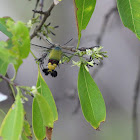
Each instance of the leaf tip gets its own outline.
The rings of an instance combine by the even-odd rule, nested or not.
[[[102,125],[100,124],[105,122],[105,118],[103,121],[99,122],[98,127],[97,127],[93,128],[98,131],[102,131],[101,130],[99,127],[100,125]]]
[[[99,127],[95,129],[98,131],[102,131],[101,130]]]

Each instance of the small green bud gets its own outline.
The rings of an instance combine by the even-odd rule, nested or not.
[[[92,61],[88,62],[87,63],[92,66],[94,66],[93,62],[94,63],[93,59]]]
[[[71,66],[75,66],[75,65],[79,67],[80,67],[81,63],[81,61],[78,61],[76,62],[72,60],[73,65]]]

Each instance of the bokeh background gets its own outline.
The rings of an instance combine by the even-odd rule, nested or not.
[[[53,140],[99,140],[134,140],[133,133],[133,121],[132,117],[135,89],[138,78],[138,74],[140,66],[140,42],[132,32],[123,26],[117,11],[116,8],[116,2],[112,0],[98,0],[96,6],[94,13],[88,25],[86,30],[82,32],[82,37],[80,45],[82,47],[90,47],[98,44],[98,43],[104,47],[104,51],[108,51],[108,58],[104,59],[102,64],[91,69],[90,72],[101,91],[106,104],[107,115],[105,123],[101,124],[101,131],[97,131],[92,128],[89,123],[87,123],[82,114],[81,108],[79,106],[77,87],[78,67],[71,67],[71,65],[62,65],[57,69],[58,73],[58,78],[53,78],[50,76],[44,78],[53,94],[58,108],[59,116],[59,120],[55,123],[53,135]],[[55,37],[51,36],[53,42],[63,44],[73,37],[73,40],[70,45],[76,46],[77,38],[77,31],[75,21],[74,9],[73,4],[73,0],[63,0],[59,5],[55,7],[47,22],[47,23],[51,22],[52,25],[59,25],[59,28],[55,31],[56,35]],[[32,16],[32,11],[35,6],[35,0],[27,1],[29,0],[1,0],[0,9],[0,17],[9,16],[16,20],[20,20],[27,22]],[[33,57],[30,55],[24,62],[20,68],[17,75],[16,82],[22,85],[31,86],[36,85],[37,75],[37,66]],[[8,96],[7,100],[0,103],[0,108],[7,112],[13,102],[13,97],[11,96],[11,92],[6,82],[0,82],[0,92]],[[29,101],[24,105],[27,112],[27,117],[31,124],[31,118],[32,98],[29,97]],[[8,73],[9,77],[12,77],[14,72],[12,66],[9,66]],[[31,43],[46,45],[48,45],[34,38]],[[44,10],[53,2],[51,0],[45,0]],[[140,116],[140,103],[138,100],[138,107],[137,111],[138,119]],[[33,50],[36,55],[41,55],[41,50]],[[5,40],[6,38],[0,31],[0,40]],[[138,130],[140,133],[140,118],[137,123],[139,126]],[[0,123],[2,120],[2,113],[0,113]]]

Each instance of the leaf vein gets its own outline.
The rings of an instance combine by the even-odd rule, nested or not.
[[[93,110],[91,100],[90,100],[88,88],[86,78],[84,68],[83,70],[85,81],[86,88],[87,90],[88,96],[91,106],[92,110],[92,114],[94,118],[95,119],[95,116],[93,114],[94,111]],[[95,120],[95,121],[96,121],[97,120]]]
[[[132,18],[132,21],[135,33],[137,34],[136,27],[135,26],[133,14],[132,10],[134,10],[132,8],[131,1],[129,0],[130,10]]]
[[[81,29],[83,25],[83,18],[85,5],[85,0],[84,0],[83,5],[82,15],[81,20]]]

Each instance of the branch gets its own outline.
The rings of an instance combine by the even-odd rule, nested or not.
[[[31,92],[31,91],[24,88],[22,87],[24,86],[21,86],[15,83],[8,78],[0,74],[0,79],[1,79],[5,80],[8,84],[14,86],[12,87],[17,87],[26,92],[26,91],[31,93],[31,95],[30,93],[31,97],[35,97],[34,96]],[[13,90],[15,89],[11,89],[12,92],[15,93]],[[15,98],[15,95],[14,96]]]
[[[133,134],[134,140],[139,140],[139,136],[138,123],[137,113],[138,101],[140,89],[140,66],[139,69],[138,74],[135,86],[134,96],[133,101],[133,108],[132,112],[133,122]]]
[[[4,80],[9,84],[15,86],[13,87],[19,86],[17,84],[13,82],[8,78],[0,74],[0,78]]]
[[[37,0],[36,3],[34,11],[36,10],[39,2],[39,0]],[[35,11],[33,14],[33,19],[35,16]]]
[[[67,46],[66,48],[66,46],[62,46],[61,48],[72,52],[77,52],[76,48],[71,46]],[[78,48],[79,51],[86,51],[88,49],[92,50],[92,49],[96,47],[101,47],[99,46],[94,46],[90,47],[86,48],[87,47]]]
[[[117,6],[114,7],[110,9],[110,10],[105,16],[101,29],[101,31],[96,41],[98,43],[96,44],[101,44],[102,39],[104,35],[107,25],[107,24],[109,20],[111,15],[115,12],[117,12]]]
[[[42,11],[32,10],[34,13],[43,14],[45,15],[46,13]]]
[[[42,20],[38,26],[36,29],[35,27],[35,29],[31,36],[30,37],[31,40],[34,38],[41,29],[41,28],[47,19],[50,15],[53,8],[54,8],[55,4],[53,3],[48,10],[49,11],[44,12],[44,16]]]

